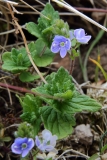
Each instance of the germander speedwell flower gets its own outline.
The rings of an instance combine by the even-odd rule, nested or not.
[[[70,31],[70,38],[71,40],[75,38],[79,43],[84,44],[88,43],[88,42],[91,38],[91,36],[90,35],[86,35],[84,29],[80,29],[82,28],[78,29],[77,29],[73,31]]]
[[[19,138],[16,138],[14,143],[12,144],[11,149],[13,153],[18,154],[22,154],[22,157],[25,157],[34,146],[34,140],[31,138],[24,137],[26,138],[17,137]]]
[[[42,131],[42,137],[38,138],[40,137],[36,136],[36,140],[35,143],[36,141],[36,146],[43,152],[47,151],[50,152],[50,151],[56,153],[57,153],[57,150],[54,148],[56,144],[57,136],[55,135],[52,136],[52,133],[48,130],[44,129],[46,130]]]
[[[53,40],[51,47],[51,51],[54,53],[56,53],[60,52],[60,55],[63,59],[66,55],[68,50],[70,50],[71,46],[71,42],[69,38],[63,37],[65,36],[56,35]]]

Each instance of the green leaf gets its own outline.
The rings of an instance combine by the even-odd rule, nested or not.
[[[26,23],[26,28],[28,31],[29,32],[33,35],[39,38],[41,37],[41,33],[39,29],[38,25],[33,22],[28,22],[30,23]]]
[[[97,153],[93,155],[87,160],[95,160],[99,157],[100,157]]]
[[[38,20],[38,25],[41,31],[42,31],[53,24],[55,24],[53,23],[57,20],[55,19],[59,19],[59,15],[57,11],[55,11],[51,4],[47,3],[43,11],[41,13],[43,14],[41,14],[39,19]]]
[[[2,68],[5,70],[10,71],[14,73],[18,73],[27,69],[28,69],[29,66],[30,68],[31,63],[28,56],[25,48],[23,48],[25,47],[21,48],[18,50],[14,48],[13,47],[11,52],[5,52],[2,56],[3,63]],[[31,55],[35,54],[36,51],[35,44],[36,43],[32,42],[28,45],[28,47],[30,51]]]
[[[70,90],[65,91],[67,92],[61,93],[57,93],[53,95],[60,98],[68,99],[72,98],[73,94],[74,93]]]
[[[80,111],[84,110],[94,112],[99,111],[97,110],[101,109],[101,107],[102,107],[100,103],[99,103],[95,100],[89,97],[89,96],[77,94],[75,96],[75,93],[73,97],[70,101],[70,106],[71,104],[72,108],[75,108],[76,110],[76,108]]]
[[[102,105],[95,100],[85,95],[80,95],[80,93],[76,91],[76,90],[72,81],[72,77],[69,75],[68,71],[61,67],[57,72],[57,73],[54,72],[46,77],[47,84],[43,84],[40,86],[32,90],[40,93],[43,94],[40,98],[45,102],[48,107],[42,107],[40,111],[41,111],[43,121],[46,128],[50,130],[53,134],[56,133],[61,138],[71,133],[72,128],[73,124],[72,120],[74,117],[75,113],[83,111],[83,110],[88,111],[94,112],[100,109]],[[53,98],[46,98],[46,96],[50,95]],[[66,131],[65,133],[63,130],[63,129]],[[70,128],[71,128],[71,130],[67,129]]]
[[[101,148],[101,155],[107,148],[107,144],[105,145]]]
[[[42,103],[39,97],[34,97],[34,95],[28,94],[27,93],[25,97],[20,97],[22,98],[18,97],[23,108],[23,112],[30,112],[28,113],[32,112],[36,112],[34,113],[38,114],[38,109],[41,105]]]
[[[72,43],[72,47],[75,47],[77,43],[77,40],[75,38],[70,42]]]
[[[56,72],[58,73],[53,72],[52,74],[47,76],[46,78],[47,84],[43,84],[42,86],[38,87],[35,89],[32,90],[36,90],[41,93],[51,95],[53,96],[57,94],[57,95],[62,94],[64,99],[64,94],[65,96],[66,94],[65,99],[70,98],[72,97],[72,93],[74,89],[74,84],[72,82],[72,78],[69,74],[67,70],[66,70],[62,67]],[[68,94],[68,98],[67,96]]]
[[[45,43],[44,43],[42,39],[39,39],[35,42],[36,52],[33,57],[35,64],[40,67],[44,67],[48,65],[52,62],[55,55],[55,54],[52,53],[49,48],[47,48]]]
[[[41,114],[44,124],[45,128],[51,131],[53,135],[54,135],[54,134],[58,136],[58,138],[63,138],[67,136],[72,133],[73,129],[72,126],[76,125],[75,124],[75,119],[73,115],[69,115],[60,113],[54,110],[52,107],[48,106],[45,106],[40,109]]]
[[[47,100],[46,102],[50,105],[55,109],[60,112],[64,114],[74,114],[78,112],[85,111],[89,111],[93,112],[98,111],[101,107],[101,106],[96,100],[92,99],[89,97],[85,95],[80,95],[79,93],[77,97],[75,94],[74,92],[73,95],[71,99],[65,99],[65,96],[64,98],[65,100],[60,101],[62,100],[57,101],[59,100]]]
[[[22,74],[19,75],[19,79],[23,82],[30,82],[36,80],[40,78],[40,76],[36,74],[37,75],[32,75],[30,72],[24,71],[20,73]],[[45,75],[45,73],[42,73],[42,75]]]
[[[42,104],[42,102],[39,97],[35,97],[32,95],[28,94],[27,93],[25,97],[18,97],[21,104],[23,108],[23,115],[22,113],[21,117],[23,120],[29,122],[27,123],[31,123],[34,128],[35,132],[35,134],[37,134],[40,128],[41,119],[39,111],[39,108]]]
[[[69,32],[69,26],[67,22],[65,23],[62,19],[58,19],[55,21],[55,25],[54,23],[50,28],[50,29],[54,35],[60,35],[64,36],[68,38],[70,37]],[[44,32],[42,33],[44,33],[46,29],[42,31]]]
[[[48,99],[45,97],[41,97],[48,105],[52,107],[59,112],[60,112],[63,114],[76,114],[74,113],[80,112],[84,110],[94,112],[100,109],[102,105],[95,100],[85,95],[80,95],[76,90],[74,87],[74,85],[72,82],[72,78],[69,74],[65,69],[61,67],[57,72],[58,73],[54,73],[54,72],[46,77],[46,80],[48,83],[34,89],[32,90],[46,95],[50,95],[59,99]]]
[[[17,73],[23,70],[25,70],[29,67],[25,66],[17,66],[17,63],[13,60],[11,56],[11,52],[5,52],[2,57],[2,59],[4,62],[2,66],[2,69],[13,72],[13,73]]]

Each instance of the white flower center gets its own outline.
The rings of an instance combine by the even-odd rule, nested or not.
[[[25,143],[22,144],[22,149],[23,149],[27,148],[27,144]]]
[[[63,43],[62,41],[60,44],[61,47],[64,47],[65,45],[64,41]]]

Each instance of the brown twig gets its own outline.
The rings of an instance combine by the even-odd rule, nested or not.
[[[10,89],[8,88],[7,83],[5,79],[3,79],[6,86],[9,98],[11,106],[12,106],[13,103],[12,100]]]
[[[69,73],[71,74],[69,75],[72,75],[74,68],[75,64],[75,60],[71,60],[70,69]]]
[[[17,28],[20,32],[22,36],[25,46],[28,56],[33,66],[40,77],[44,83],[47,83],[43,76],[42,75],[33,61],[28,47],[26,38],[22,30],[22,29],[18,23],[16,17],[15,19],[14,14],[11,7],[9,3],[7,3],[9,10],[11,14],[12,18],[14,22],[17,27]]]
[[[46,98],[58,100],[64,100],[61,98],[49,95],[38,93],[40,92],[34,92],[25,88],[20,87],[16,86],[8,85],[10,84],[5,84],[0,82],[0,86],[3,87],[7,88],[18,91],[24,93],[28,93],[38,96],[42,96]]]

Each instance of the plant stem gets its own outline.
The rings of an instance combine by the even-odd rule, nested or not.
[[[63,100],[63,98],[61,98],[54,96],[43,94],[38,92],[34,92],[25,88],[20,87],[16,86],[8,85],[10,84],[5,84],[0,82],[0,86],[11,89],[21,92],[26,93],[30,93],[37,96],[42,96],[46,98],[58,100]]]

